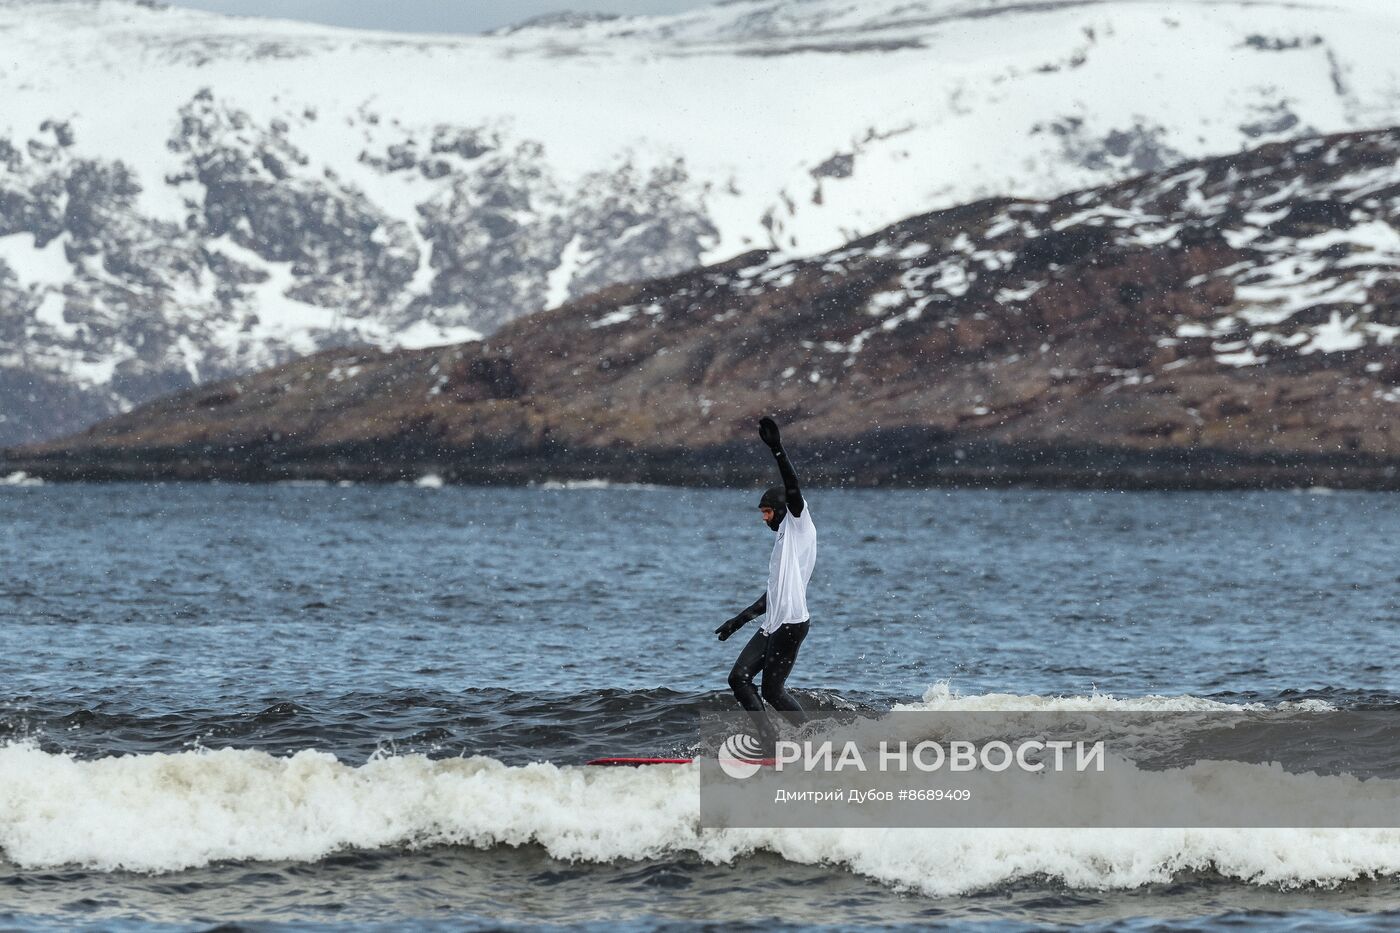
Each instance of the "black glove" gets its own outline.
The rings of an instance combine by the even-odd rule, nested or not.
[[[781,440],[778,425],[771,417],[765,416],[759,420],[759,432],[761,440],[773,451],[781,449]]]
[[[727,639],[749,621],[741,616],[737,616],[725,622],[714,631],[722,642]]]

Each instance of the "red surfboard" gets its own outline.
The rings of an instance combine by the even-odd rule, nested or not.
[[[606,757],[589,760],[586,765],[595,766],[629,766],[634,767],[648,765],[671,764],[692,764],[696,759],[686,758],[613,757]],[[745,760],[746,762],[768,767],[774,766],[776,762],[773,758]]]

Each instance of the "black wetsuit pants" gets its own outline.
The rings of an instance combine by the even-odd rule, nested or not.
[[[780,626],[771,635],[760,631],[755,633],[741,652],[730,673],[728,682],[739,702],[748,711],[759,714],[755,719],[761,729],[770,739],[774,733],[764,714],[764,701],[777,710],[797,714],[788,718],[800,723],[801,707],[785,688],[785,682],[795,663],[799,649],[809,629],[810,620]],[[754,688],[754,678],[761,672],[763,677],[760,691]]]

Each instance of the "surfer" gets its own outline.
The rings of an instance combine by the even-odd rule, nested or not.
[[[766,716],[764,702],[789,715],[792,721],[801,722],[802,707],[784,688],[810,624],[805,593],[815,562],[816,532],[794,470],[782,446],[778,425],[770,416],[759,420],[759,434],[774,456],[784,485],[766,490],[759,501],[760,518],[777,534],[770,561],[767,588],[758,600],[715,630],[722,642],[752,620],[766,614],[765,619],[739,655],[727,679],[739,703],[753,714],[756,725],[770,743],[777,737],[773,726]],[[761,691],[754,688],[754,677],[762,672]]]

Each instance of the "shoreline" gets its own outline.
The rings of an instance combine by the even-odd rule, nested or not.
[[[257,484],[297,481],[403,484],[434,476],[444,484],[501,487],[597,482],[707,488],[769,485],[772,471],[747,445],[734,444],[697,450],[570,449],[559,446],[446,448],[399,442],[303,449],[274,445],[253,445],[216,451],[207,445],[122,451],[118,455],[60,451],[28,456],[0,456],[0,477],[20,472],[46,482],[188,481]],[[1257,455],[1209,449],[1137,450],[939,442],[896,446],[887,439],[866,438],[856,442],[810,442],[797,452],[805,480],[815,485],[845,488],[1003,489],[1007,488],[1146,491],[1218,491],[1328,489],[1366,491],[1400,491],[1400,462],[1352,455]]]

